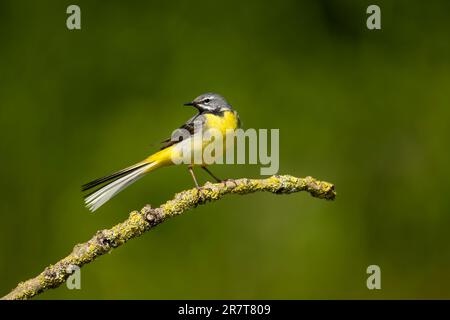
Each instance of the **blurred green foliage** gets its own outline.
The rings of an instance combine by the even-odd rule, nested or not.
[[[314,177],[335,183],[339,195],[335,202],[326,202],[301,194],[286,196],[256,194],[243,197],[231,196],[171,220],[145,235],[82,269],[82,290],[68,290],[65,286],[39,296],[44,299],[55,298],[237,298],[450,298],[450,201],[449,192],[450,82],[450,1],[375,1],[382,9],[382,31],[369,31],[366,27],[366,8],[373,1],[221,1],[46,1],[4,0],[0,2],[0,140],[1,163],[0,288],[3,295],[19,282],[35,275],[47,265],[67,255],[75,243],[87,240],[96,231],[126,219],[127,213],[148,203],[159,206],[176,192],[193,186],[186,168],[180,166],[156,171],[120,194],[93,215],[84,208],[80,191],[81,184],[136,162],[158,148],[158,143],[195,112],[180,105],[201,93],[213,90],[224,95],[240,114],[246,128],[280,128],[280,173]],[[259,166],[213,166],[221,177],[258,177]],[[77,3],[82,9],[82,31],[68,31],[65,25],[67,5]],[[369,291],[366,287],[366,268],[373,263],[382,267],[382,291]]]

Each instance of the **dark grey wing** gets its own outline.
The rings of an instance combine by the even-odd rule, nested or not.
[[[197,125],[203,125],[206,119],[205,118],[201,113],[198,113],[198,114],[189,119],[188,121],[177,129],[175,130],[187,130],[191,137],[195,132],[195,123],[197,123]],[[176,134],[176,132],[174,132],[171,137],[161,142],[163,145],[161,148],[161,150],[169,147],[182,141],[183,139],[183,135],[181,134]],[[180,137],[176,140],[172,140],[173,135],[174,136]]]

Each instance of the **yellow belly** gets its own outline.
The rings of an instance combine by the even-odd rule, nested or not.
[[[217,161],[222,156],[225,151],[227,147],[227,139],[234,139],[234,131],[238,128],[239,124],[238,118],[237,114],[233,111],[227,111],[222,114],[224,115],[205,114],[206,121],[205,126],[205,130],[209,130],[214,129],[218,131],[221,136],[222,146],[216,144],[219,143],[215,139],[211,140],[207,138],[203,140],[202,150],[206,153],[209,154],[208,150],[214,150],[213,154],[215,155]]]

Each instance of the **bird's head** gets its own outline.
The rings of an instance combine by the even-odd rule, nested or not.
[[[201,112],[220,112],[228,110],[231,110],[231,106],[227,102],[222,96],[216,93],[206,93],[199,96],[192,101],[184,104],[186,106],[193,106]]]

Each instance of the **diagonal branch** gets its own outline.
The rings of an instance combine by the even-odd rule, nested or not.
[[[68,278],[76,267],[80,267],[93,261],[97,258],[107,253],[113,248],[117,248],[129,240],[139,236],[169,218],[180,214],[201,204],[219,199],[223,196],[230,193],[239,194],[246,194],[261,191],[266,191],[278,194],[287,194],[302,191],[308,192],[314,197],[330,200],[334,199],[336,195],[333,184],[316,180],[311,177],[301,178],[286,175],[282,176],[273,176],[266,179],[249,179],[245,178],[212,184],[208,182],[202,189],[192,189],[181,192],[175,195],[174,199],[168,201],[157,208],[152,208],[147,204],[140,212],[136,211],[131,212],[129,218],[110,229],[100,230],[87,242],[76,245],[68,256],[48,267],[36,277],[21,283],[2,299],[29,299],[49,289],[58,287]]]

